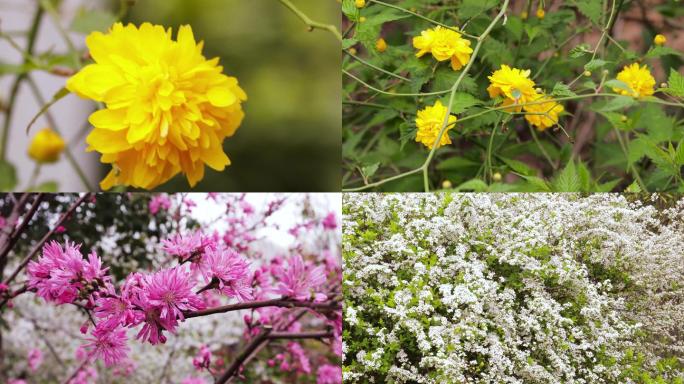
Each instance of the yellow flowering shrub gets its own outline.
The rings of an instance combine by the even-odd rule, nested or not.
[[[31,141],[28,150],[28,155],[34,160],[39,163],[53,163],[59,160],[61,153],[64,151],[65,143],[61,136],[49,127],[46,127],[37,132]]]
[[[453,70],[459,70],[468,62],[473,51],[470,45],[470,41],[463,38],[461,34],[451,29],[448,29],[438,25],[436,28],[428,29],[421,32],[421,35],[413,38],[413,45],[418,51],[415,57],[421,57],[430,52],[434,58],[439,61],[443,61],[450,60],[451,66]]]
[[[661,191],[684,192],[684,77],[681,71],[684,54],[676,42],[666,45],[661,25],[676,25],[680,7],[674,2],[657,6],[662,23],[645,26],[642,36],[656,36],[652,42],[632,38],[637,21],[625,15],[640,12],[633,2],[601,2],[584,0],[562,2],[457,0],[451,1],[368,1],[363,9],[356,8],[352,0],[342,0],[344,38],[341,49],[354,55],[343,55],[342,71],[343,159],[343,189],[347,191],[427,191],[443,188],[447,179],[456,191],[560,191],[583,192],[624,191]],[[393,48],[384,52],[377,47],[379,37]],[[451,130],[457,120],[457,135]],[[450,126],[443,125],[448,114]]]
[[[417,129],[415,141],[421,143],[430,149],[432,149],[445,120],[447,109],[438,99],[433,106],[428,106],[422,110],[418,111],[415,121]],[[447,122],[447,127],[436,147],[451,144],[451,141],[448,135],[448,131],[453,128],[457,120],[456,116],[450,115]]]
[[[217,170],[223,170],[231,162],[222,149],[223,140],[235,133],[244,116],[241,104],[247,97],[235,78],[224,75],[217,59],[207,60],[202,54],[203,43],[197,43],[190,26],[180,26],[176,41],[172,37],[172,30],[146,23],[139,26],[116,23],[108,33],[93,32],[85,39],[94,63],[86,66],[67,81],[67,89],[82,97],[104,103],[106,108],[93,113],[89,119],[94,128],[87,137],[88,149],[101,153],[101,162],[112,164],[112,169],[101,183],[103,190],[118,185],[152,189],[180,172],[184,173],[191,187],[203,178],[205,164]]]

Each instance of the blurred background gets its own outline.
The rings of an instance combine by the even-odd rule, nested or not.
[[[205,178],[193,191],[336,191],[340,190],[339,167],[341,160],[341,115],[339,43],[328,31],[308,31],[303,22],[276,0],[137,0],[122,20],[139,24],[146,21],[171,27],[176,31],[179,25],[190,24],[197,40],[205,40],[204,55],[209,58],[218,56],[226,74],[237,77],[250,98],[244,105],[246,117],[236,135],[224,141],[224,148],[233,163],[222,173],[207,168]],[[51,108],[52,114],[92,184],[96,185],[110,168],[100,165],[97,154],[84,153],[84,141],[90,127],[82,127],[95,105],[70,95]],[[40,108],[30,88],[25,84],[20,87],[10,131],[10,148],[6,158],[16,169],[18,183],[12,189],[25,190],[35,164],[26,154],[30,138],[50,121],[42,117],[33,128],[28,138],[25,133],[26,125]],[[53,0],[59,12],[59,21],[77,46],[84,47],[85,30],[101,28],[126,0]],[[0,5],[0,28],[11,34],[22,48],[39,0],[1,0]],[[63,158],[57,164],[44,166],[34,185],[56,180],[59,191],[81,191],[85,188],[70,165]],[[291,0],[297,7],[314,20],[335,25],[339,20],[339,3],[334,0]],[[22,56],[3,39],[0,43],[0,100],[7,100],[16,76],[10,65],[22,62]],[[36,42],[35,52],[64,52],[67,48],[52,18],[45,14]],[[44,98],[49,100],[64,84],[66,78],[34,70],[31,74]],[[184,177],[178,176],[158,189],[165,191],[182,191],[190,189]]]

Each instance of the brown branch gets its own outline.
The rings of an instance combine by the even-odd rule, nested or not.
[[[5,244],[5,246],[0,254],[0,260],[5,259],[11,250],[19,239],[21,233],[23,233],[29,223],[37,210],[43,198],[43,194],[39,193],[31,206],[29,210],[23,217],[22,222],[18,228],[11,233]]]
[[[313,331],[311,332],[273,332],[268,335],[268,339],[272,340],[277,339],[314,339],[333,338],[334,336],[333,332],[327,331]]]
[[[64,384],[69,384],[69,383],[72,379],[76,377],[76,376],[85,366],[88,362],[89,361],[89,357],[85,359],[79,366],[63,383]]]
[[[44,244],[75,210],[80,205],[91,195],[86,193],[75,202],[60,218],[50,231],[44,235],[44,236],[34,247],[13,272],[3,283],[10,285],[9,284],[40,250]],[[0,303],[0,307],[5,303]]]
[[[0,244],[3,248],[3,254],[4,252],[4,248],[7,243],[14,233],[16,222],[20,214],[20,212],[23,207],[28,199],[29,194],[22,194],[18,202],[14,199],[14,195],[9,195],[16,201],[9,216],[7,217],[5,226],[2,228],[0,228]]]
[[[197,311],[185,312],[184,315],[186,318],[190,318],[210,315],[213,314],[229,312],[238,310],[259,308],[273,306],[278,307],[291,308],[300,307],[313,309],[319,311],[341,310],[341,306],[336,301],[322,302],[320,303],[304,301],[297,301],[281,298],[279,299],[275,299],[249,302],[226,305]]]
[[[254,338],[250,343],[240,354],[233,362],[220,378],[216,379],[216,384],[224,384],[240,371],[239,369],[243,362],[263,343],[267,341],[272,330],[273,329],[269,326],[262,328],[262,333]]]

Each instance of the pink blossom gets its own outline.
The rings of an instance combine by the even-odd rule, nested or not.
[[[287,268],[281,271],[279,267],[274,270],[274,275],[279,275],[280,282],[275,291],[280,294],[287,297],[302,301],[313,299],[315,301],[323,301],[328,297],[317,290],[326,282],[325,266],[318,266],[314,268],[307,268],[300,254],[289,258]]]
[[[91,334],[95,337],[87,339],[92,342],[84,345],[84,348],[90,352],[95,358],[99,358],[104,360],[106,366],[111,366],[126,358],[128,350],[126,332],[125,328],[118,326],[114,329],[100,323],[95,328]]]
[[[98,376],[97,371],[94,367],[88,366],[80,370],[76,375],[68,384],[90,384],[96,382]]]
[[[130,302],[122,297],[114,296],[112,297],[104,297],[97,299],[96,304],[94,309],[96,317],[103,319],[108,326],[125,325],[124,326],[140,323],[140,314],[135,312]]]
[[[9,287],[8,285],[4,283],[0,283],[0,294],[2,294],[9,291]]]
[[[32,348],[28,353],[27,359],[28,361],[28,367],[31,372],[34,372],[39,368],[43,361],[43,356],[41,350],[37,348]]]
[[[206,248],[214,247],[216,246],[216,242],[213,238],[204,236],[201,232],[198,231],[185,236],[178,234],[168,239],[162,241],[162,249],[166,252],[178,258],[180,264],[189,261],[195,263],[199,262]]]
[[[204,256],[203,261],[200,267],[203,277],[207,283],[211,282],[216,284],[220,291],[230,297],[234,297],[241,302],[253,299],[249,266],[247,262],[234,251],[223,247],[213,249],[209,249]]]
[[[203,379],[198,377],[194,377],[188,376],[183,380],[181,384],[206,384],[206,381]]]
[[[255,211],[253,206],[248,202],[244,200],[243,199],[240,203],[240,206],[243,212],[247,215],[251,215]]]
[[[7,222],[7,219],[6,221],[5,217],[0,216],[0,230],[4,228]]]
[[[148,206],[149,210],[152,215],[156,215],[159,211],[160,208],[167,210],[171,207],[171,202],[166,194],[159,194],[153,196],[150,200]]]
[[[310,362],[303,349],[301,345],[297,342],[291,342],[287,344],[287,349],[296,364],[297,370],[304,373],[311,373],[311,369]]]
[[[25,380],[21,379],[10,379],[8,383],[9,384],[28,384]]]
[[[79,249],[81,247],[67,241],[63,249],[59,243],[52,241],[44,246],[42,255],[38,261],[31,261],[27,267],[27,272],[29,277],[28,284],[28,289],[35,289],[38,296],[42,297],[47,301],[53,301],[59,304],[70,303],[74,301],[83,285],[81,281],[81,276],[84,269],[84,261]]]
[[[319,367],[317,372],[318,376],[316,384],[342,384],[342,368],[338,365],[324,364]]]
[[[197,370],[201,370],[204,368],[209,368],[211,361],[212,354],[210,349],[205,345],[201,345],[197,355],[193,359],[193,364]]]
[[[61,226],[59,226],[55,229],[55,233],[57,234],[61,234],[65,232],[66,232],[66,228],[65,227],[60,225]]]
[[[118,363],[113,369],[113,375],[121,377],[127,377],[131,375],[137,369],[137,365],[132,359],[126,358]]]
[[[334,212],[330,212],[324,219],[322,222],[323,227],[328,230],[333,230],[337,228],[337,223],[336,216]]]

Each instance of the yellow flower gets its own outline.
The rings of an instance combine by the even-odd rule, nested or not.
[[[357,8],[361,8],[365,7],[366,3],[365,0],[355,0],[355,5]]]
[[[223,139],[234,135],[244,116],[241,104],[247,97],[235,78],[224,75],[216,57],[208,61],[202,54],[203,42],[196,43],[190,26],[180,26],[176,42],[172,38],[172,30],[145,23],[138,28],[131,24],[115,23],[108,33],[93,32],[85,40],[95,63],[86,66],[67,81],[67,89],[82,97],[105,103],[106,108],[95,112],[88,119],[94,128],[87,138],[88,150],[100,152],[102,163],[111,163],[113,168],[100,184],[105,191],[115,185],[128,185],[151,190],[180,172],[184,173],[191,187],[204,177],[204,164],[220,172],[231,163],[222,148]]]
[[[424,109],[419,111],[415,120],[417,128],[416,142],[420,142],[430,149],[432,149],[435,142],[444,122],[447,112],[447,107],[442,105],[441,101],[437,100],[434,106],[428,106]],[[454,124],[457,120],[456,116],[450,115],[448,119],[448,125],[442,136],[440,141],[437,146],[438,147],[452,143],[448,135],[448,131],[454,127]]]
[[[525,119],[532,125],[536,127],[540,132],[558,123],[558,115],[565,110],[562,105],[554,101],[544,103],[525,105],[524,109],[528,114],[525,115]],[[552,99],[542,93],[538,93],[531,101],[544,101]]]
[[[503,105],[518,104],[525,103],[532,100],[536,94],[534,81],[529,78],[530,70],[523,70],[515,68],[511,68],[507,65],[502,65],[500,69],[495,71],[492,75],[488,77],[491,83],[487,90],[491,99],[500,96],[504,97]],[[522,107],[513,107],[510,109],[519,112]]]
[[[451,60],[451,67],[455,70],[459,70],[468,62],[473,51],[470,46],[471,42],[467,39],[463,39],[461,34],[453,30],[439,26],[435,28],[422,31],[421,36],[413,37],[413,46],[420,51],[416,52],[416,57],[421,57],[427,53],[431,53],[434,58],[439,61]]]
[[[377,51],[381,53],[385,52],[388,46],[386,42],[383,38],[378,38],[380,39],[377,39],[375,47]]]
[[[538,8],[536,12],[536,14],[537,18],[542,19],[545,17],[545,13],[544,9],[540,8]]]
[[[44,128],[37,133],[31,142],[28,151],[29,156],[37,162],[42,163],[53,163],[59,160],[60,155],[65,147],[65,141],[55,132],[49,128]]]
[[[654,38],[654,44],[660,46],[664,45],[667,41],[666,37],[665,36],[661,34],[657,34]]]
[[[624,89],[613,88],[614,92],[624,95],[631,96],[636,98],[648,96],[652,95],[654,92],[655,80],[651,74],[647,66],[640,67],[638,63],[634,63],[624,67],[622,71],[615,77],[626,84],[631,88],[631,92]]]

